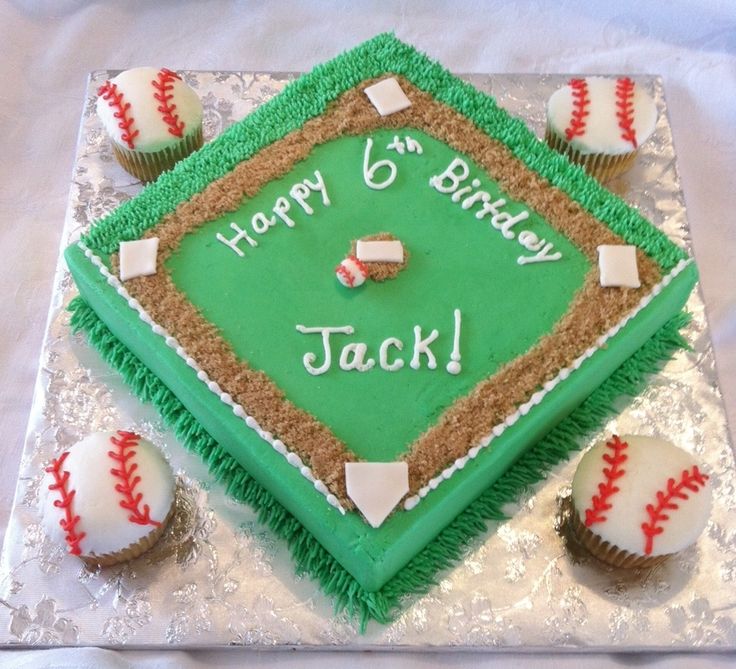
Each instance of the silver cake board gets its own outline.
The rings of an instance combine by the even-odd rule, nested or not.
[[[635,399],[621,401],[620,414],[580,443],[582,448],[609,432],[662,435],[695,452],[711,476],[715,500],[709,525],[697,544],[655,569],[629,572],[611,569],[567,549],[555,528],[578,457],[562,464],[508,511],[511,520],[490,525],[488,532],[470,545],[458,565],[438,576],[438,584],[425,595],[407,600],[400,616],[391,625],[370,624],[365,635],[345,615],[333,616],[332,603],[308,577],[296,577],[286,546],[256,521],[253,511],[227,497],[199,459],[182,448],[151,406],[141,404],[81,336],[71,336],[66,306],[77,293],[60,255],[15,497],[0,563],[0,642],[9,646],[87,645],[134,648],[217,648],[235,646],[254,648],[297,649],[600,651],[736,650],[736,468],[726,424],[702,298],[696,290],[687,305],[694,318],[684,333],[692,349],[679,352]],[[92,431],[121,428],[136,430],[162,448],[178,475],[177,520],[163,541],[146,556],[129,564],[92,573],[43,535],[36,507],[42,470],[51,457]],[[92,72],[83,111],[61,250],[97,220],[140,191],[142,186],[118,166],[93,108],[97,88],[113,71]],[[635,166],[608,186],[688,250],[690,237],[662,83],[657,76],[643,75],[635,78],[647,87],[658,104],[659,118],[654,135],[642,148]],[[188,72],[183,76],[204,101],[205,138],[211,139],[283,89],[294,73]],[[545,102],[550,94],[571,77],[567,75],[468,75],[464,77],[543,135]]]

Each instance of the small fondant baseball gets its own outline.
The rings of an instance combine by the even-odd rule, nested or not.
[[[165,68],[140,67],[128,70],[108,80],[99,88],[96,106],[97,113],[112,141],[116,158],[126,170],[143,181],[151,181],[202,145],[202,105],[196,93],[182,81],[178,74]]]
[[[175,483],[171,469],[161,453],[154,445],[131,432],[120,431],[109,433],[95,433],[79,442],[53,460],[46,468],[40,491],[40,507],[43,526],[49,537],[67,546],[68,552],[90,562],[105,566],[135,558],[153,545],[162,534],[173,508]]]
[[[580,461],[572,483],[573,527],[579,539],[596,557],[614,566],[631,567],[650,566],[694,543],[707,524],[711,505],[711,491],[707,476],[691,454],[662,439],[640,436],[614,436],[606,441],[600,442],[587,452]]]
[[[567,85],[557,90],[548,100],[546,140],[551,147],[557,150],[598,178],[607,178],[622,172],[630,166],[640,145],[647,140],[654,130],[657,118],[657,111],[655,103],[646,91],[631,78],[584,77],[572,79]]]
[[[339,282],[344,286],[351,288],[355,288],[361,286],[365,281],[368,275],[368,271],[365,265],[352,254],[341,261],[335,270],[336,276]]]

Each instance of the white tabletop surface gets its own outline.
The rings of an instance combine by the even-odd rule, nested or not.
[[[640,0],[599,1],[591,0],[492,2],[350,2],[335,0],[289,3],[163,0],[148,3],[141,0],[93,3],[83,0],[0,0],[0,286],[0,407],[3,465],[0,471],[0,533],[5,531],[29,412],[63,222],[87,72],[98,68],[122,69],[145,64],[181,69],[302,71],[382,31],[391,30],[455,72],[535,72],[657,73],[663,76],[695,249],[730,426],[736,417],[736,121],[736,4],[731,0],[648,2]],[[295,666],[395,666],[399,660],[408,667],[450,666],[607,667],[631,664],[668,667],[733,666],[736,654],[659,656],[573,655],[547,657],[512,654],[421,654],[269,653],[72,650],[1,652],[0,667],[177,667],[290,665]]]

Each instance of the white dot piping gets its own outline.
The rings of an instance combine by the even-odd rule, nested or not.
[[[132,297],[116,276],[111,273],[100,258],[81,242],[77,244],[84,254],[98,269],[107,282],[127,303],[130,308],[137,312],[141,320],[151,327],[152,332],[162,338],[168,347],[174,350],[179,357],[196,372],[198,379],[225,404],[231,408],[234,415],[239,418],[262,439],[281,455],[292,466],[298,469],[301,475],[305,477],[319,493],[323,495],[328,503],[345,516],[346,512],[335,495],[331,493],[325,484],[314,476],[310,468],[304,464],[297,454],[288,450],[287,446],[269,432],[261,428],[256,419],[249,415],[241,405],[235,402],[230,394],[223,391],[217,383],[209,378],[207,374],[177,341],[147,313],[136,299]]]
[[[492,428],[491,433],[484,437],[463,456],[457,459],[419,490],[417,494],[406,499],[403,505],[405,510],[409,511],[416,507],[422,499],[443,482],[450,479],[457,471],[461,470],[497,437],[537,406],[560,382],[569,378],[571,373],[580,368],[585,360],[590,358],[653,300],[678,275],[691,263],[693,259],[683,259],[654,287],[650,293],[642,298],[636,307],[596,340],[596,344],[590,347],[567,367],[562,368],[555,377],[544,384],[542,390],[536,391],[529,400],[521,405],[501,422]],[[152,319],[136,299],[131,297],[118,278],[111,273],[99,257],[79,241],[78,246],[117,292],[150,328],[193,369],[197,372],[197,376],[219,399],[232,408],[234,414],[286,459],[289,464],[297,468],[303,476],[313,484],[314,488],[324,496],[329,504],[345,515],[345,510],[323,482],[315,478],[310,468],[305,465],[296,453],[290,451],[281,440],[273,438],[271,433],[262,429],[255,419],[247,414],[241,405],[235,403],[230,394],[222,391],[217,383],[209,379],[208,375],[174,338]]]
[[[463,469],[469,461],[476,458],[482,449],[486,448],[494,438],[498,437],[509,427],[516,423],[520,417],[526,415],[537,405],[562,381],[566,380],[575,370],[579,369],[586,360],[590,358],[653,300],[678,275],[693,262],[692,259],[683,259],[657,284],[653,288],[651,292],[642,298],[636,307],[596,340],[596,344],[590,347],[571,363],[569,367],[562,368],[554,378],[546,382],[541,390],[535,392],[528,401],[520,406],[500,423],[493,427],[490,434],[481,439],[478,444],[469,449],[467,455],[458,458],[438,475],[432,479],[414,495],[404,500],[404,509],[408,511],[416,507],[422,499],[443,482],[450,479],[457,471]]]

